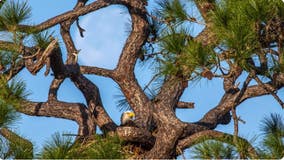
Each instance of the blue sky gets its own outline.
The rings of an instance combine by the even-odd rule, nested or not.
[[[120,52],[127,37],[130,19],[124,8],[119,6],[112,6],[90,14],[80,18],[80,24],[86,30],[84,39],[79,36],[77,28],[72,28],[72,33],[77,49],[81,49],[79,56],[79,64],[91,65],[111,69],[116,66]],[[190,101],[195,102],[195,109],[187,109],[177,110],[178,117],[184,121],[192,122],[198,120],[208,111],[219,103],[220,99],[223,94],[222,81],[218,79],[210,81],[204,79],[197,83],[190,84],[182,97],[182,101]],[[21,115],[21,119],[12,128],[25,137],[31,140],[39,149],[45,141],[49,139],[54,132],[66,132],[77,133],[77,126],[75,122],[60,119],[39,117],[34,117]],[[270,96],[263,96],[263,97],[252,99],[245,102],[238,107],[237,111],[241,118],[246,121],[246,124],[240,124],[240,134],[246,137],[252,137],[259,132],[259,122],[264,116],[275,112],[283,114],[283,111],[276,101]],[[72,9],[77,0],[52,0],[46,1],[32,0],[28,0],[33,10],[32,18],[27,22],[30,24],[37,24],[59,14]],[[116,106],[114,96],[120,94],[116,84],[111,80],[103,77],[93,76],[88,76],[100,89],[102,100],[106,109],[115,121],[119,123],[119,119],[121,114]],[[32,94],[29,97],[30,100],[37,101],[46,101],[48,90],[52,77],[43,75],[44,70],[36,76],[33,76],[25,70],[18,76],[27,83],[27,87]],[[83,96],[67,78],[59,91],[59,99],[72,102],[81,102],[85,103]],[[149,75],[154,71],[144,67],[142,68],[136,68],[136,74],[140,84],[145,85],[149,79]],[[217,129],[229,133],[233,133],[233,123],[225,126],[220,125]],[[60,37],[58,31],[58,26],[51,29],[56,35]],[[284,100],[284,91],[283,89],[277,94]],[[194,33],[198,33],[201,28],[193,28]],[[63,45],[62,39],[61,44]]]

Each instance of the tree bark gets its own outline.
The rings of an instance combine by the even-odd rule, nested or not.
[[[8,77],[9,80],[20,72],[23,68],[27,68],[34,75],[46,65],[46,76],[50,69],[53,71],[54,77],[49,90],[47,102],[38,102],[24,101],[22,107],[16,109],[17,111],[32,116],[41,116],[62,118],[74,121],[78,124],[78,135],[84,137],[95,134],[97,125],[104,133],[116,134],[125,141],[136,144],[141,144],[141,148],[145,149],[143,155],[138,155],[138,158],[156,159],[165,159],[176,158],[182,151],[198,142],[202,139],[220,139],[227,138],[232,139],[230,135],[213,130],[220,124],[228,124],[231,120],[231,116],[230,111],[237,108],[242,102],[255,97],[266,95],[274,95],[279,102],[279,98],[274,92],[284,87],[284,75],[282,70],[270,77],[270,81],[262,84],[260,80],[259,84],[253,85],[249,85],[249,80],[240,90],[237,80],[245,71],[226,57],[226,51],[217,56],[228,63],[228,74],[222,73],[224,94],[218,104],[212,108],[197,122],[182,122],[176,115],[176,109],[183,108],[194,108],[194,102],[181,102],[180,98],[188,85],[188,78],[182,74],[172,75],[166,75],[163,83],[157,95],[152,99],[148,98],[144,91],[139,84],[134,73],[134,69],[142,49],[145,43],[149,43],[149,37],[150,27],[148,16],[150,15],[146,9],[147,1],[143,0],[98,0],[87,4],[87,0],[78,0],[76,4],[72,10],[49,19],[37,25],[32,26],[26,25],[18,25],[19,32],[40,32],[60,24],[60,32],[67,51],[67,61],[63,62],[63,54],[56,39],[52,40],[47,48],[20,46],[11,42],[0,41],[0,49],[19,53],[22,57],[19,62],[2,73],[0,70],[0,75]],[[79,51],[75,46],[70,31],[71,26],[75,21],[81,35],[83,36],[84,29],[80,27],[79,21],[79,17],[112,5],[121,5],[127,8],[131,18],[132,29],[124,45],[116,68],[112,70],[101,68],[94,66],[82,66],[77,62]],[[118,126],[107,113],[101,100],[100,92],[96,84],[87,78],[84,74],[98,75],[113,79],[118,84],[131,108],[135,113],[136,117],[134,126]],[[200,43],[204,46],[218,46],[218,40],[212,31],[212,21],[208,12],[214,10],[215,4],[212,0],[194,0],[206,24],[204,30],[193,40]],[[62,102],[57,99],[57,92],[65,78],[70,78],[72,82],[83,95],[87,104]],[[257,158],[255,151],[250,144],[248,148],[253,158]],[[244,139],[237,137],[246,143],[249,143]]]

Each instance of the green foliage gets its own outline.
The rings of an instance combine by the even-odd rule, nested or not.
[[[224,143],[217,141],[212,140],[209,140],[195,146],[192,151],[193,155],[192,157],[198,159],[233,159],[237,158],[237,154],[235,149],[233,146],[224,144]]]
[[[3,30],[14,31],[17,29],[17,25],[30,18],[31,14],[31,8],[28,6],[27,1],[23,2],[17,1],[18,2],[13,1],[9,1],[1,8],[0,13],[0,30]]]
[[[178,0],[163,0],[161,1],[157,1],[158,6],[154,13],[154,18],[151,19],[151,25],[154,31],[155,42],[156,48],[152,50],[149,48],[150,51],[157,50],[157,60],[159,63],[159,69],[162,76],[169,75],[176,75],[183,76],[189,78],[196,77],[198,78],[205,71],[210,72],[211,75],[213,75],[210,71],[216,63],[216,58],[213,51],[213,48],[209,46],[204,47],[201,43],[194,41],[189,31],[190,26],[184,22],[192,21],[196,21],[196,19],[189,16],[185,5],[182,1]]]
[[[14,142],[9,142],[9,151],[7,155],[5,156],[10,157],[12,157],[16,159],[32,159],[33,157],[33,149],[31,145],[23,142],[21,141],[16,142],[18,141]]]
[[[6,127],[14,123],[16,121],[19,116],[16,112],[14,108],[9,105],[5,104],[2,102],[0,102],[0,127]]]
[[[242,139],[238,138],[235,140],[233,140],[233,144],[232,144],[235,148],[236,152],[238,153],[240,157],[238,158],[257,158],[256,156],[258,155],[253,155],[256,153],[252,152],[252,151],[250,147],[252,147],[251,145],[255,142],[256,138],[255,136],[254,138],[253,138],[249,141],[245,141]]]
[[[8,148],[9,144],[8,146],[8,141],[1,136],[0,137],[0,158],[3,159],[7,157],[7,153],[9,146]]]
[[[262,121],[262,125],[261,129],[265,135],[267,135],[271,134],[277,136],[284,136],[284,128],[283,117],[279,114],[274,114],[276,113],[272,114],[271,113],[270,117],[265,117]]]
[[[284,128],[283,117],[279,114],[271,114],[270,117],[265,117],[261,124],[264,137],[262,144],[264,146],[261,150],[260,148],[259,151],[261,154],[262,158],[270,158],[268,159],[275,158],[279,158],[284,156]]]
[[[163,20],[167,22],[165,23],[176,23],[178,24],[183,22],[187,20],[188,18],[188,16],[184,5],[178,0],[162,0],[157,2],[160,8],[157,12],[157,15]]]
[[[71,137],[63,136],[62,137],[59,133],[55,133],[50,141],[47,141],[43,148],[39,156],[40,158],[49,159],[63,159],[68,158],[71,151],[73,145],[73,141]]]
[[[24,82],[20,80],[12,79],[8,84],[8,82],[4,77],[0,77],[0,99],[2,103],[7,104],[15,108],[17,108],[21,107],[21,104],[22,100],[26,99],[29,94],[26,90],[26,87]]]
[[[272,34],[269,28],[273,28],[278,27],[276,21],[280,18],[283,22],[284,10],[284,3],[280,0],[249,0],[245,1],[239,0],[221,0],[216,3],[216,7],[214,11],[211,12],[211,16],[213,24],[211,27],[219,41],[226,46],[226,47],[230,52],[229,58],[231,58],[238,64],[246,70],[250,67],[246,60],[251,57],[263,47],[267,47],[274,43],[275,43],[276,33]]]
[[[19,116],[16,112],[16,110],[14,109],[21,107],[21,101],[25,99],[27,96],[25,85],[23,81],[12,80],[10,83],[10,85],[4,77],[0,77],[0,127],[5,127],[13,123]]]
[[[3,5],[6,1],[7,0],[1,0],[0,5],[0,9],[1,9]]]
[[[173,29],[166,33],[163,37],[160,42],[160,46],[162,53],[163,51],[163,56],[160,60],[162,63],[161,69],[163,74],[167,75],[169,74],[176,75],[181,73],[185,76],[190,77],[193,72],[198,74],[205,69],[211,69],[216,62],[215,56],[211,48],[203,46],[201,43],[192,40],[191,36],[189,36],[188,32],[184,29],[180,29],[179,32]]]
[[[119,136],[109,136],[103,137],[99,135],[96,135],[92,138],[93,139],[85,144],[80,144],[75,146],[75,150],[73,150],[73,153],[77,153],[71,158],[75,158],[100,159],[121,159],[125,158],[125,156],[122,151],[122,141],[117,137]]]
[[[268,58],[275,55],[268,53],[267,48],[271,48],[281,42],[281,36],[279,32],[284,16],[284,3],[280,0],[249,0],[245,1],[241,0],[222,0],[213,2],[214,8],[208,17],[212,23],[208,24],[210,30],[216,39],[217,43],[221,46],[226,53],[225,59],[241,67],[246,71],[256,70],[259,63],[262,68],[256,73],[270,78],[275,72],[281,71],[284,65],[280,63],[284,56],[278,56],[275,58]],[[179,0],[163,0],[157,2],[158,6],[151,18],[150,27],[151,34],[150,39],[155,40],[144,46],[150,45],[146,50],[146,56],[150,52],[157,53],[157,59],[160,64],[160,70],[163,75],[180,75],[192,77],[189,79],[204,77],[210,79],[215,76],[211,70],[215,67],[220,68],[217,61],[218,51],[214,52],[213,47],[209,46],[205,47],[198,43],[192,40],[187,28],[191,27],[189,23],[184,23],[189,21],[198,23],[196,19],[188,15],[186,7],[184,2]],[[260,56],[265,57],[268,61],[260,64]],[[158,46],[153,49],[154,44]],[[204,2],[201,0],[196,3]],[[267,63],[268,67],[263,66]]]
[[[33,144],[28,140],[22,137],[17,134],[6,128],[1,128],[1,134],[4,135],[0,137],[0,158],[7,159],[29,159],[33,158]]]
[[[104,137],[97,135],[95,135],[95,136],[82,141],[78,140],[74,143],[72,138],[67,136],[62,136],[58,133],[57,133],[52,136],[52,137],[51,141],[47,141],[43,148],[43,149],[39,155],[40,158],[49,159],[70,159],[74,158],[95,159],[120,159],[124,158],[124,154],[121,151],[122,143],[117,136],[112,137],[110,136]]]
[[[41,33],[32,34],[34,35],[32,36],[34,41],[35,41],[35,45],[36,45],[41,48],[48,48],[46,47],[50,44],[51,40],[52,33],[50,33],[47,31],[43,32],[39,32]]]
[[[8,143],[9,147],[9,149],[7,153],[5,153],[5,155],[8,159],[9,156],[10,158],[12,157],[16,159],[29,159],[33,158],[33,144],[28,141],[29,140],[23,139],[23,138],[19,136],[14,133],[10,133],[12,134],[10,138]]]
[[[96,136],[96,142],[92,144],[92,146],[87,152],[89,158],[104,159],[120,159],[124,158],[124,156],[121,151],[121,145],[122,145],[120,140],[118,137],[118,136],[102,138],[103,137]]]
[[[208,140],[206,139],[196,142],[199,144],[192,146],[191,150],[193,154],[192,158],[212,159],[210,158],[219,159],[221,158],[232,159],[244,157],[249,158],[257,158],[274,159],[278,159],[284,157],[284,140],[283,142],[284,134],[284,128],[283,119],[280,114],[271,114],[270,117],[265,117],[261,123],[262,129],[264,136],[260,144],[257,148],[257,157],[255,157],[251,151],[250,145],[255,141],[255,138],[248,143],[242,139],[238,139],[235,141],[231,138],[234,136],[212,139]]]
[[[233,50],[237,55],[232,56],[237,59],[239,58],[241,59],[250,57],[250,55],[258,45],[256,42],[257,38],[257,34],[254,28],[255,23],[249,18],[245,12],[246,6],[248,4],[241,1],[232,1],[221,1],[219,5],[217,5],[216,9],[211,16],[213,16],[214,28],[215,33],[221,42],[224,42],[227,47]]]
[[[4,51],[0,50],[0,73],[4,73],[6,77],[9,77],[11,69],[12,71],[13,69],[13,67],[18,66],[20,65],[17,65],[22,63],[22,57],[19,53],[15,52],[18,50],[18,46],[17,45],[13,46],[10,46],[12,47],[8,49],[13,51]]]
[[[8,66],[11,62],[13,58],[13,54],[11,52],[1,51],[0,52],[0,65],[1,67],[0,72],[3,71],[1,72],[5,72],[8,67]]]

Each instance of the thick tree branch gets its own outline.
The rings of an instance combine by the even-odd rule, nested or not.
[[[134,111],[136,115],[136,125],[140,127],[140,128],[144,128],[149,129],[151,124],[151,109],[150,105],[151,105],[149,100],[138,83],[135,77],[134,73],[134,69],[139,53],[141,49],[148,37],[148,23],[146,15],[146,10],[144,2],[137,0],[132,0],[126,5],[129,11],[132,21],[132,31],[127,39],[122,51],[117,68],[115,70],[114,79],[119,85],[127,100]]]
[[[17,108],[17,111],[28,115],[35,116],[42,116],[49,117],[62,118],[71,120],[76,121],[79,126],[78,135],[87,135],[94,132],[95,126],[94,122],[88,116],[89,112],[86,108],[84,104],[76,103],[70,103],[58,101],[38,102],[24,101],[22,106],[21,108]],[[93,122],[93,126],[92,127],[88,124],[92,124]]]
[[[70,28],[73,23],[74,23],[75,19],[71,19],[67,21],[66,21],[62,23],[61,22],[60,33],[63,39],[65,46],[66,46],[68,55],[67,60],[67,64],[70,65],[75,65],[77,64],[78,56],[79,51],[77,50],[75,46],[72,38],[70,32]],[[77,7],[76,5],[75,9]]]
[[[225,92],[232,93],[239,91],[238,85],[235,84],[237,79],[238,78],[239,78],[243,71],[239,66],[232,66],[231,64],[229,73],[228,75],[224,77],[223,86],[223,87],[225,91]]]
[[[35,47],[20,46],[14,43],[10,42],[2,41],[0,39],[0,50],[11,52],[15,52],[18,53],[25,52],[21,54],[27,53],[31,53],[34,52],[35,48]],[[13,63],[17,63],[13,65],[8,66],[10,67],[8,68],[4,68],[7,66],[2,66],[3,67],[1,71],[0,69],[0,73],[5,76],[7,80],[9,80],[11,79],[21,71],[25,66],[24,61],[22,60],[15,62],[11,62]],[[0,65],[1,66],[1,64]]]
[[[201,0],[203,1],[197,0],[195,0],[195,2],[202,16],[206,23],[205,29],[195,38],[195,40],[201,43],[205,46],[212,45],[216,45],[218,39],[216,37],[213,33],[211,29],[212,23],[208,15],[209,12],[215,8],[215,6],[214,2],[206,0]]]
[[[263,86],[257,85],[253,85],[255,86],[250,86],[246,89],[238,103],[234,103],[241,91],[238,91],[234,93],[225,93],[218,105],[205,114],[203,118],[195,124],[202,125],[203,125],[211,129],[213,129],[219,124],[227,124],[229,123],[231,118],[228,112],[229,112],[232,107],[236,107],[247,99],[261,96],[270,94],[271,93],[262,87]],[[284,77],[281,73],[276,80],[275,78],[275,83],[279,85],[273,86],[271,82],[265,83],[264,85],[268,88],[273,89],[273,88],[278,90],[284,87],[284,85],[283,81]]]
[[[153,101],[153,116],[155,121],[157,125],[157,133],[155,137],[157,137],[155,144],[151,150],[145,154],[145,158],[167,158],[171,157],[176,154],[175,149],[176,145],[174,144],[183,133],[184,129],[186,125],[177,118],[174,112],[174,108],[178,102],[180,97],[184,90],[187,86],[187,81],[175,76],[170,76],[172,77],[167,78],[159,93]],[[156,153],[161,153],[161,155],[157,155]],[[165,138],[167,141],[165,142]]]
[[[115,131],[115,130],[117,126],[110,117],[105,110],[102,104],[101,99],[99,92],[99,90],[92,82],[82,75],[79,75],[75,77],[71,77],[71,79],[79,90],[82,92],[85,98],[88,105],[89,117],[92,117],[90,118],[94,119],[95,124],[99,126],[100,127],[102,131],[108,132],[111,131]]]
[[[155,101],[161,101],[165,104],[164,105],[168,106],[173,109],[173,108],[178,102],[184,90],[188,85],[188,84],[187,80],[180,77],[175,76],[171,76],[166,79],[160,91],[155,99]]]
[[[208,25],[202,32],[198,34],[198,36],[194,38],[194,40],[202,44],[203,46],[216,45],[217,41],[216,37],[215,36],[212,32],[211,29],[208,28]]]
[[[181,109],[193,109],[194,107],[194,103],[192,102],[187,102],[179,101],[176,106],[176,108]]]
[[[116,125],[109,116],[105,110],[102,104],[100,96],[99,91],[95,84],[94,84],[82,75],[80,73],[80,69],[77,63],[78,57],[78,51],[75,46],[73,40],[71,36],[70,31],[71,23],[72,25],[76,19],[77,21],[77,17],[75,18],[71,18],[68,20],[61,23],[61,29],[60,31],[66,47],[67,49],[68,54],[67,63],[68,67],[67,69],[71,71],[70,74],[71,79],[77,87],[83,94],[85,98],[88,105],[88,109],[89,113],[88,116],[94,120],[95,124],[87,124],[91,126],[92,126],[96,124],[105,132],[114,131],[117,126]],[[74,10],[76,11],[82,9],[85,4],[85,2],[78,2],[75,7]],[[88,134],[92,134],[94,133],[90,133]],[[92,130],[95,131],[95,129]]]
[[[144,144],[148,146],[153,146],[155,142],[155,137],[153,137],[149,131],[142,129],[134,127],[118,127],[116,130],[116,132],[120,138],[121,139],[128,142],[140,143]]]
[[[176,147],[176,143],[178,139],[183,132],[183,127],[184,127],[181,122],[179,123],[175,121],[171,120],[166,120],[166,122],[162,125],[159,126],[157,130],[157,134],[155,135],[156,139],[155,143],[153,147],[150,151],[145,153],[141,158],[154,159],[162,159],[173,157],[176,155],[175,151]],[[169,123],[172,122],[174,123]]]
[[[102,68],[97,67],[85,66],[80,66],[80,70],[81,74],[94,74],[100,76],[109,77],[113,77],[113,70],[110,70]]]

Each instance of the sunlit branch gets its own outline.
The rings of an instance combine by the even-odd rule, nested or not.
[[[187,102],[179,101],[176,106],[176,108],[181,109],[193,109],[194,107],[194,103],[192,102]]]
[[[113,70],[110,70],[102,68],[89,66],[80,66],[80,72],[83,74],[92,74],[100,76],[108,77],[112,77],[113,75]]]
[[[53,39],[55,40],[51,41],[47,48],[41,53],[36,53],[38,57],[38,58],[35,63],[32,59],[27,58],[29,59],[26,58],[25,63],[26,68],[33,74],[36,74],[44,65],[48,61],[46,61],[51,55],[52,54],[54,53],[55,48],[59,47],[58,46],[58,41],[57,39]]]

